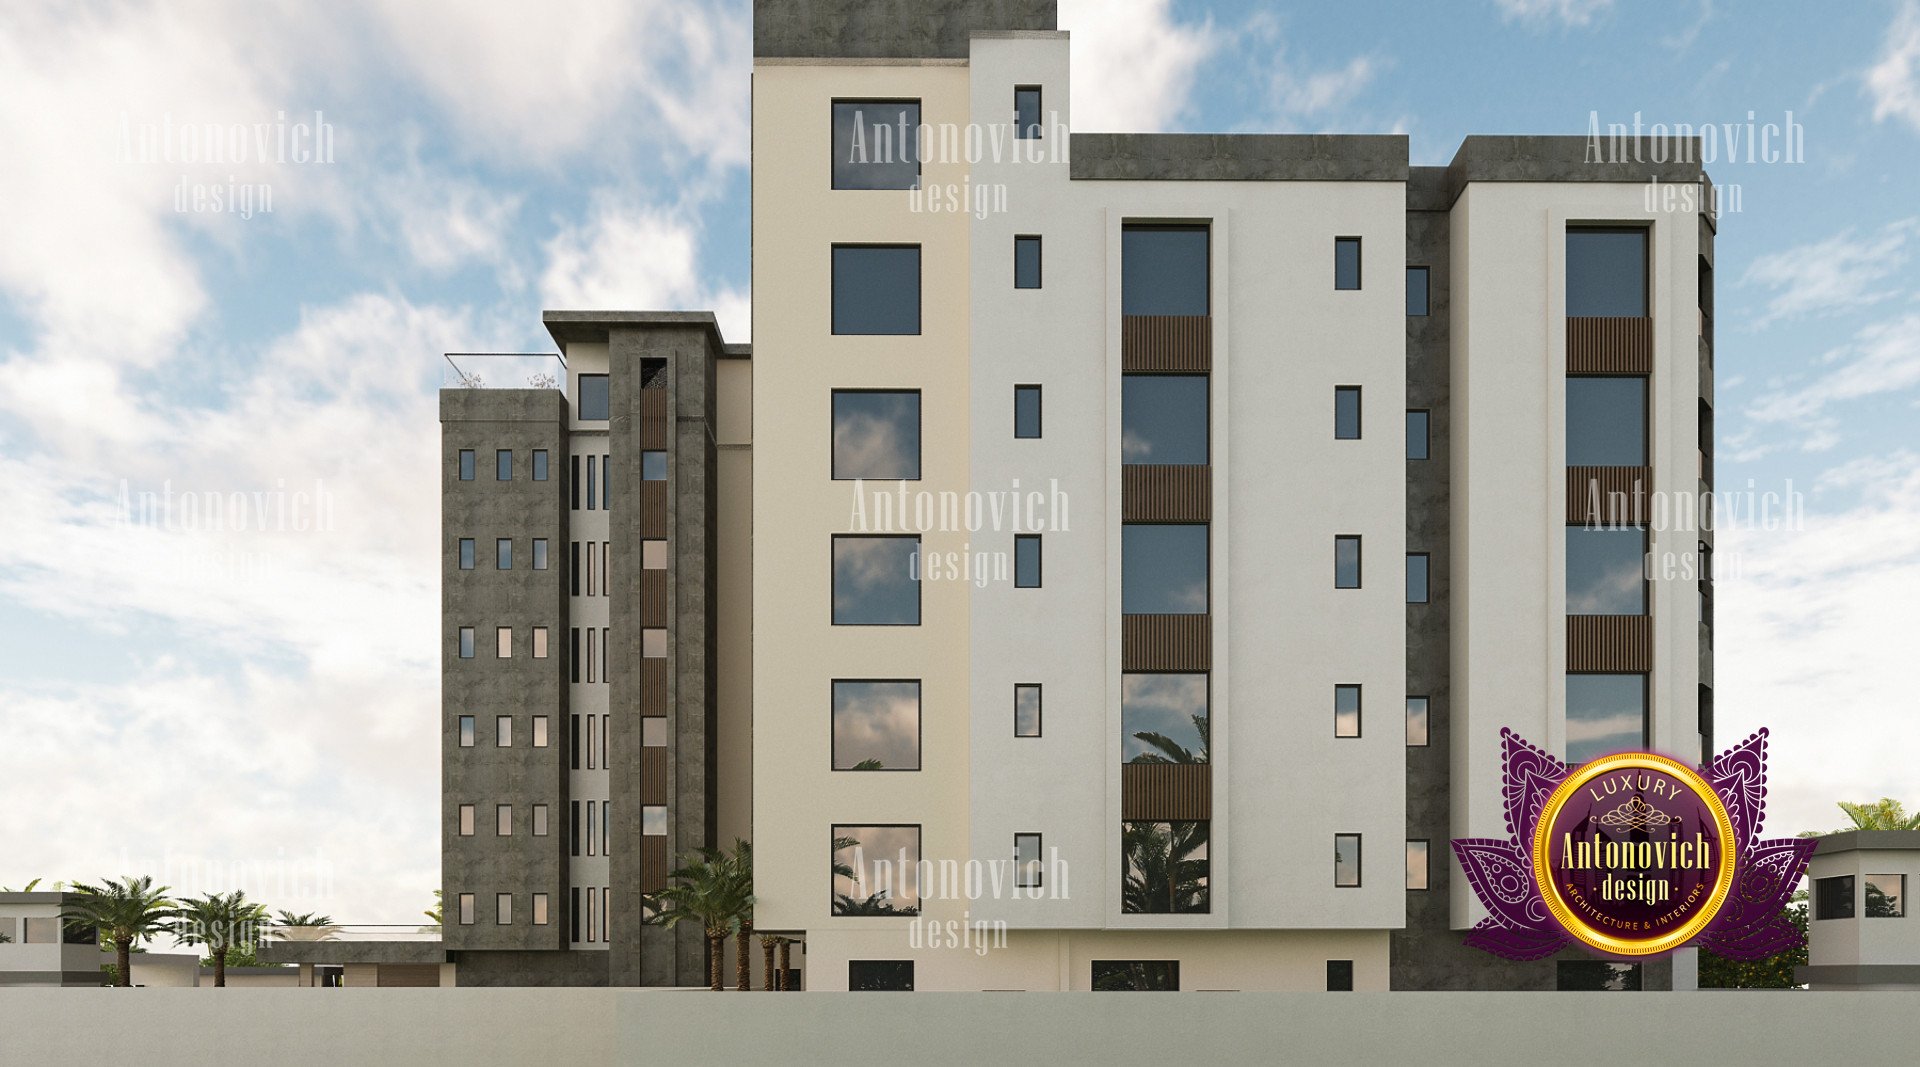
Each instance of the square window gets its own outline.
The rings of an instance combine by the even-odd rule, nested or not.
[[[1648,609],[1646,569],[1647,530],[1635,527],[1566,526],[1565,531],[1566,614],[1571,615],[1645,615]]]
[[[832,391],[832,479],[917,480],[921,477],[921,394],[916,391],[838,390]]]
[[[508,538],[501,538],[496,540],[496,567],[500,570],[508,570],[512,568],[512,540]]]
[[[1856,917],[1855,900],[1855,877],[1843,876],[1814,879],[1814,919],[1821,920],[1851,919]]]
[[[1569,376],[1565,379],[1567,436],[1566,462],[1568,466],[1647,466],[1647,378],[1639,376]]]
[[[1335,241],[1335,290],[1361,290],[1361,239],[1357,237],[1337,237]]]
[[[547,450],[538,449],[532,451],[531,479],[535,481],[549,481],[549,454]]]
[[[1406,700],[1406,742],[1409,747],[1425,747],[1429,745],[1430,715],[1430,698],[1426,696],[1408,696]]]
[[[1429,575],[1430,557],[1428,553],[1409,553],[1406,558],[1406,602],[1410,604],[1421,604],[1428,603],[1430,598]]]
[[[475,538],[461,538],[458,542],[458,553],[459,569],[464,570],[474,569],[476,556]]]
[[[1091,990],[1098,991],[1178,991],[1180,987],[1179,960],[1092,960],[1091,965]]]
[[[658,805],[650,805],[642,807],[642,836],[663,837],[667,832],[667,807]]]
[[[610,411],[609,376],[605,374],[583,374],[578,375],[577,419],[581,421],[604,421],[609,419]]]
[[[503,837],[512,835],[512,807],[508,805],[498,805],[496,811],[496,834]]]
[[[476,740],[476,726],[475,717],[471,715],[458,716],[458,743],[461,748],[474,747]]]
[[[836,245],[831,248],[832,333],[836,335],[918,335],[921,331],[921,248],[917,245]]]
[[[1123,761],[1129,763],[1207,763],[1210,759],[1209,696],[1209,675],[1204,673],[1158,673],[1130,672],[1122,674]]]
[[[867,536],[835,535],[831,540],[833,563],[832,602],[833,625],[919,625],[921,616],[921,596],[919,574],[919,536]]]
[[[531,747],[540,748],[550,747],[549,716],[532,716],[531,725]]]
[[[642,738],[644,747],[663,747],[667,745],[667,720],[663,717],[647,717],[642,719]]]
[[[835,680],[832,684],[832,766],[835,771],[920,770],[921,684],[918,680]]]
[[[1335,438],[1342,440],[1357,440],[1361,438],[1361,391],[1359,387],[1344,386],[1335,388]]]
[[[1647,741],[1646,675],[1638,673],[1571,673],[1566,676],[1566,761],[1570,764],[1581,764],[1613,752],[1641,748]]]
[[[1361,851],[1362,837],[1358,834],[1335,834],[1334,883],[1336,887],[1359,887],[1361,883]]]
[[[1905,876],[1901,874],[1865,874],[1864,879],[1864,918],[1896,918],[1905,916],[1904,897]]]
[[[474,804],[460,804],[457,809],[458,821],[458,836],[474,836],[476,826],[476,810]]]
[[[1209,463],[1209,378],[1205,375],[1126,374],[1122,379],[1122,463],[1168,465],[1203,465]]]
[[[642,541],[642,565],[644,570],[665,570],[667,566],[667,542],[663,539],[648,539]]]
[[[645,628],[642,632],[642,650],[643,658],[650,659],[667,659],[667,632],[665,628]]]
[[[1019,289],[1040,289],[1042,285],[1042,240],[1039,236],[1021,235],[1014,238],[1014,288]]]
[[[1406,415],[1407,460],[1428,460],[1430,455],[1430,413],[1425,410],[1409,410]]]
[[[848,991],[912,991],[914,987],[914,975],[915,965],[913,960],[849,960]]]
[[[1014,89],[1014,111],[1016,139],[1041,139],[1043,134],[1042,92],[1039,86],[1021,86]]]
[[[1015,535],[1014,585],[1018,588],[1040,588],[1042,583],[1042,540],[1040,535]]]
[[[497,631],[497,658],[512,658],[512,629],[508,627],[499,627]]]
[[[1206,614],[1209,609],[1209,527],[1203,524],[1124,524],[1122,542],[1122,609],[1125,614]]]
[[[508,715],[501,715],[496,717],[496,747],[511,747],[512,741],[512,717]]]
[[[1015,888],[1041,888],[1044,874],[1042,860],[1042,835],[1038,833],[1015,833],[1014,840]]]
[[[830,913],[836,916],[914,916],[920,912],[920,891],[918,880],[921,852],[921,827],[917,825],[835,825],[831,826],[830,871]]]
[[[475,658],[475,629],[471,627],[461,627],[458,631],[458,641],[459,657],[465,659]]]
[[[549,569],[548,540],[544,538],[535,538],[532,544],[532,565],[534,570],[544,570]]]
[[[1210,235],[1206,225],[1127,225],[1122,229],[1122,315],[1179,316],[1202,316],[1210,314]]]
[[[498,450],[496,454],[496,478],[500,481],[511,481],[513,477],[513,454],[511,450]]]
[[[1422,891],[1429,889],[1430,870],[1429,865],[1429,842],[1423,839],[1407,840],[1406,851],[1406,889]]]
[[[1361,587],[1361,571],[1362,553],[1361,537],[1352,535],[1343,535],[1335,537],[1335,589],[1356,589]]]
[[[658,450],[642,451],[642,475],[643,481],[665,481],[667,477],[667,452]]]
[[[1361,686],[1349,684],[1335,685],[1334,709],[1335,713],[1335,737],[1340,738],[1357,738],[1361,736]]]
[[[1326,965],[1327,981],[1327,991],[1352,991],[1354,987],[1353,960],[1328,960]]]
[[[1014,390],[1014,438],[1019,439],[1037,439],[1042,437],[1042,387],[1038,385],[1015,385]]]
[[[470,449],[463,449],[458,451],[458,478],[462,481],[471,481],[475,479],[475,470],[476,466],[475,451]]]
[[[1200,914],[1210,912],[1208,821],[1154,822],[1122,822],[1122,853],[1124,860],[1120,893],[1123,914]]]
[[[1429,289],[1430,275],[1429,268],[1424,266],[1409,266],[1406,271],[1406,314],[1410,317],[1424,317],[1429,315]]]
[[[920,122],[920,101],[837,100],[832,103],[831,188],[838,190],[911,189],[918,188],[920,171],[918,133]]]
[[[462,893],[457,896],[458,908],[458,922],[463,925],[472,925],[475,921],[475,895],[470,893]]]
[[[1570,317],[1643,317],[1647,315],[1647,228],[1568,228],[1566,235],[1566,314]]]
[[[1016,684],[1014,688],[1014,736],[1028,738],[1042,736],[1042,686],[1037,684]]]

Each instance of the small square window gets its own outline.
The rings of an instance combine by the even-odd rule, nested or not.
[[[1360,834],[1335,834],[1334,883],[1336,887],[1361,887],[1361,851],[1362,839]]]
[[[1411,460],[1427,460],[1430,456],[1430,441],[1429,436],[1430,414],[1425,410],[1409,410],[1406,414],[1406,434],[1407,444],[1406,459]]]
[[[534,748],[548,748],[550,743],[549,722],[549,716],[532,716],[531,725],[531,743]]]
[[[1015,439],[1037,439],[1042,437],[1042,387],[1038,385],[1015,385],[1014,434]]]
[[[1406,888],[1410,890],[1423,891],[1429,889],[1430,870],[1429,865],[1429,842],[1423,839],[1407,840],[1406,849]]]
[[[475,804],[463,804],[458,806],[457,812],[458,818],[458,836],[471,836],[475,834],[476,823]]]
[[[533,481],[549,481],[549,454],[547,450],[538,449],[532,451],[532,469],[531,476]]]
[[[665,836],[667,832],[667,808],[663,806],[642,806],[642,835],[658,837]]]
[[[461,627],[458,631],[458,653],[460,658],[470,659],[475,657],[475,629],[471,627]]]
[[[642,565],[644,570],[666,570],[667,562],[666,541],[662,539],[647,539],[642,542]]]
[[[1361,587],[1361,537],[1352,535],[1343,535],[1335,537],[1335,588],[1344,589],[1356,589]]]
[[[496,717],[496,747],[512,747],[512,715],[501,715]]]
[[[1865,919],[1905,917],[1905,874],[1865,874],[1864,879]]]
[[[1343,386],[1335,388],[1335,438],[1341,440],[1357,440],[1361,438],[1361,388],[1351,386]]]
[[[1015,888],[1041,888],[1043,880],[1042,845],[1042,835],[1038,833],[1015,833],[1014,838]]]
[[[1429,746],[1430,714],[1430,699],[1426,696],[1408,696],[1406,700],[1406,742],[1409,747],[1424,747]]]
[[[642,718],[642,739],[644,747],[665,747],[667,743],[667,720],[663,717],[656,716]]]
[[[1352,991],[1354,987],[1353,960],[1327,960],[1327,991]]]
[[[578,381],[577,418],[581,421],[604,421],[609,419],[610,409],[609,376],[605,374],[579,374]]]
[[[532,544],[532,565],[534,570],[544,570],[549,569],[548,540],[543,538],[535,538]]]
[[[475,540],[471,538],[460,538],[458,544],[458,551],[459,569],[464,570],[474,570],[476,553]]]
[[[1358,290],[1362,288],[1361,275],[1361,239],[1357,237],[1340,237],[1335,239],[1335,252],[1336,290]]]
[[[459,746],[464,748],[474,747],[476,740],[476,728],[475,717],[470,715],[458,716],[458,726]]]
[[[644,481],[665,481],[667,477],[667,453],[659,450],[642,452],[642,476]]]
[[[642,648],[643,658],[654,659],[665,659],[667,655],[667,631],[663,628],[645,628],[642,632]]]
[[[1014,89],[1014,111],[1016,139],[1041,139],[1044,135],[1041,88],[1037,86],[1021,86]]]
[[[458,478],[462,481],[475,481],[476,462],[474,449],[463,449],[458,451]]]
[[[500,570],[507,570],[512,569],[512,540],[508,538],[501,538],[496,540],[496,567]]]
[[[1042,287],[1042,240],[1040,236],[1023,235],[1014,237],[1014,288],[1019,289],[1038,289]]]
[[[1040,535],[1015,535],[1015,585],[1019,588],[1037,588],[1041,587],[1042,548]]]
[[[1814,879],[1814,918],[1818,920],[1851,919],[1855,917],[1855,878],[1851,875]]]
[[[1014,696],[1014,733],[1015,737],[1034,738],[1042,736],[1042,687],[1037,684],[1016,684]]]
[[[458,895],[458,922],[463,925],[472,925],[475,921],[475,895],[470,893],[463,893]]]
[[[1361,686],[1352,684],[1335,685],[1334,709],[1335,713],[1335,737],[1340,738],[1357,738],[1361,736]]]
[[[1406,312],[1409,317],[1424,317],[1429,315],[1429,268],[1422,266],[1409,266],[1406,271]]]
[[[1408,553],[1407,558],[1406,581],[1406,602],[1410,604],[1421,604],[1428,603],[1430,598],[1429,577],[1430,556],[1426,553]]]
[[[511,450],[498,450],[496,454],[496,478],[500,481],[511,481],[513,477],[513,454]]]
[[[499,627],[497,631],[497,658],[512,658],[512,629],[508,627]]]

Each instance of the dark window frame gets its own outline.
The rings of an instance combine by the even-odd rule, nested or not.
[[[1013,575],[1015,588],[1030,589],[1044,588],[1044,555],[1043,534],[1015,534],[1014,545]],[[1035,571],[1033,583],[1025,583],[1021,581],[1021,554],[1023,546],[1031,545],[1034,556],[1033,562]]]
[[[1135,463],[1125,457],[1123,446],[1122,465],[1169,466],[1210,466],[1212,458],[1212,377],[1209,373],[1133,371],[1122,373],[1122,423],[1123,439],[1126,426],[1126,389],[1128,381],[1134,379],[1198,379],[1204,386],[1206,395],[1203,409],[1206,422],[1203,435],[1205,458],[1197,463]]]
[[[496,449],[496,481],[509,482],[514,480],[514,454],[512,449]]]
[[[1341,385],[1334,388],[1334,440],[1363,440],[1363,424],[1362,387],[1357,385]],[[1348,394],[1352,395],[1353,411],[1353,431],[1350,435],[1341,433],[1342,399]]]
[[[924,549],[924,536],[918,534],[836,533],[829,535],[828,595],[827,600],[830,626],[881,627],[918,627],[924,623],[924,575],[914,581],[916,595],[915,618],[912,622],[861,623],[857,622],[842,623],[834,619],[835,584],[836,580],[834,547],[839,540],[866,539],[898,539],[915,541],[916,555]]]
[[[1129,523],[1123,522],[1121,546],[1122,594],[1121,610],[1123,615],[1149,615],[1166,614],[1208,616],[1212,614],[1212,524],[1188,522],[1147,522]],[[1205,533],[1205,546],[1203,556],[1206,568],[1205,582],[1206,592],[1206,608],[1195,612],[1130,612],[1126,610],[1125,587],[1125,540],[1127,527],[1200,527]]]
[[[1044,435],[1044,390],[1042,385],[1037,383],[1015,383],[1014,388],[1014,430],[1013,437],[1017,440],[1035,440],[1042,439]],[[1034,432],[1030,434],[1021,434],[1020,404],[1022,392],[1030,389],[1034,397],[1035,413],[1035,421]]]
[[[477,546],[475,538],[458,538],[456,552],[457,560],[457,569],[462,570],[471,570],[476,569],[477,561]]]
[[[850,959],[848,963],[848,988],[849,992],[915,991],[915,959],[897,960]],[[897,986],[874,988],[862,988],[862,984],[896,979],[903,975],[906,981],[904,988]],[[887,974],[876,970],[865,972],[870,977],[856,977],[856,968],[884,968]]]
[[[1213,219],[1194,221],[1123,221],[1121,227],[1122,253],[1121,259],[1122,287],[1122,316],[1136,314],[1126,311],[1126,268],[1125,239],[1129,232],[1142,233],[1176,231],[1199,231],[1206,236],[1206,273],[1202,290],[1206,296],[1206,307],[1196,316],[1189,315],[1184,317],[1211,317],[1212,305],[1212,239]]]
[[[1405,698],[1408,707],[1407,730],[1410,738],[1412,728],[1411,707],[1413,701],[1417,700],[1423,702],[1424,716],[1421,735],[1422,740],[1415,742],[1410,739],[1405,743],[1408,748],[1422,748],[1431,747],[1432,721],[1432,700],[1429,694],[1408,694]]]
[[[918,388],[909,389],[877,387],[831,388],[829,392],[829,430],[828,451],[830,481],[922,481],[925,473],[925,454],[924,391]],[[917,473],[912,478],[869,478],[862,476],[850,476],[839,473],[836,453],[836,436],[833,431],[836,420],[836,399],[844,394],[912,395],[915,399],[915,430],[918,453],[916,460]]]
[[[1407,842],[1409,854],[1415,844],[1422,846],[1423,867],[1421,878],[1422,885],[1417,886],[1409,885],[1405,888],[1410,892],[1431,892],[1432,876],[1432,850],[1430,838],[1408,838]]]
[[[1334,738],[1342,740],[1363,738],[1364,712],[1363,683],[1335,683],[1334,688]],[[1351,690],[1354,697],[1355,729],[1351,734],[1340,733],[1340,700],[1344,690]]]
[[[925,687],[923,678],[834,677],[829,680],[828,691],[829,733],[829,769],[835,773],[918,772],[924,767],[924,715]],[[838,756],[838,732],[834,721],[837,687],[842,684],[870,684],[913,684],[916,694],[915,746],[914,766],[869,768],[840,767]]]
[[[1854,874],[1815,879],[1812,884],[1813,908],[1812,919],[1820,921],[1858,918],[1860,910],[1857,901],[1859,886]]]
[[[1326,961],[1327,992],[1350,992],[1354,990],[1354,961],[1350,959],[1331,959]]]
[[[1431,460],[1431,424],[1432,420],[1431,409],[1416,408],[1406,410],[1407,422],[1407,452],[1406,459],[1411,462],[1425,462]],[[1420,455],[1413,455],[1413,442],[1415,438],[1413,431],[1413,421],[1417,415],[1419,419],[1420,431],[1419,437]]]
[[[1014,887],[1022,889],[1039,889],[1044,888],[1045,861],[1044,856],[1044,836],[1041,832],[1025,831],[1017,831],[1013,834],[1014,842],[1013,852],[1014,860]],[[1022,881],[1021,862],[1019,858],[1019,846],[1022,838],[1032,838],[1035,843],[1035,871],[1034,880],[1030,883]]]
[[[925,857],[924,823],[843,822],[830,823],[829,834],[829,887],[828,916],[835,919],[858,918],[909,918],[921,915],[925,909],[925,896],[919,896],[911,910],[901,910],[894,915],[884,916],[848,916],[835,914],[833,910],[835,884],[831,869],[839,851],[832,846],[843,835],[838,832],[842,829],[910,829],[914,831],[916,845],[914,859],[916,863]]]
[[[1341,236],[1337,235],[1334,239],[1335,261],[1334,291],[1362,291],[1364,287],[1363,239],[1359,236],[1347,235]],[[1350,286],[1341,284],[1340,269],[1341,247],[1346,244],[1351,244],[1353,248],[1354,268],[1354,284]]]
[[[910,104],[916,107],[919,120],[914,129],[916,134],[915,155],[919,156],[917,137],[918,126],[926,124],[924,98],[890,97],[836,96],[829,100],[827,189],[831,192],[895,192],[922,188],[923,183],[925,159],[915,158],[915,182],[910,186],[889,186],[871,187],[843,186],[836,184],[836,159],[834,133],[836,118],[835,111],[841,105],[903,105]]]
[[[1431,551],[1411,551],[1406,553],[1408,563],[1407,578],[1408,589],[1406,603],[1410,605],[1430,604],[1432,600],[1432,588]],[[1412,564],[1415,559],[1423,561],[1420,599],[1414,599],[1411,588],[1412,580]]]
[[[580,392],[575,404],[575,417],[578,422],[600,422],[609,421],[611,413],[610,374],[579,373],[577,377],[577,387]],[[587,414],[585,406],[589,399],[587,381],[594,380],[605,384],[608,409],[607,414],[595,416]]]
[[[1044,245],[1042,236],[1035,234],[1015,234],[1014,239],[1014,250],[1013,269],[1015,290],[1038,290],[1044,288]],[[1031,242],[1034,252],[1034,275],[1031,284],[1022,284],[1020,252],[1023,242]]]
[[[545,449],[532,449],[531,472],[530,476],[532,481],[549,481],[549,451]]]
[[[1013,737],[1023,739],[1039,738],[1043,736],[1044,718],[1044,683],[1027,683],[1015,682],[1014,687],[1013,718]],[[1023,689],[1032,689],[1036,697],[1036,729],[1031,733],[1020,733],[1019,705],[1021,694]]]
[[[1407,317],[1423,318],[1431,316],[1432,275],[1431,268],[1425,265],[1408,265],[1406,271],[1410,282],[1413,275],[1417,273],[1422,277],[1421,298],[1418,311],[1413,310],[1411,285],[1408,286],[1408,304]]]
[[[1355,832],[1351,833],[1335,832],[1336,857],[1334,865],[1333,878],[1335,888],[1364,888],[1364,834]],[[1354,866],[1355,870],[1354,879],[1351,883],[1340,882],[1339,864],[1337,859],[1340,839],[1349,838],[1354,842],[1355,859]]]
[[[1335,534],[1334,559],[1335,570],[1334,579],[1334,588],[1339,590],[1364,588],[1364,557],[1363,536],[1358,534]],[[1354,581],[1351,585],[1342,585],[1340,581],[1339,568],[1340,568],[1339,555],[1340,542],[1350,540],[1355,544]]]
[[[476,449],[460,449],[457,453],[457,480],[462,481],[476,481],[477,469]]]
[[[1019,140],[1044,140],[1046,128],[1043,85],[1035,84],[1016,84],[1014,88],[1014,139]],[[1032,93],[1034,98],[1034,112],[1030,122],[1022,123],[1020,117],[1020,99],[1022,93]]]
[[[925,335],[925,256],[923,244],[904,242],[839,242],[829,245],[829,288],[828,301],[829,335],[837,337],[916,337]],[[843,249],[909,249],[916,251],[915,327],[912,331],[878,333],[842,331],[838,328],[834,307],[838,289],[838,252]]]
[[[1640,304],[1642,313],[1637,316],[1576,316],[1568,312],[1568,317],[1650,318],[1653,305],[1653,262],[1654,252],[1651,222],[1568,221],[1562,235],[1562,286],[1563,309],[1572,304],[1567,275],[1572,258],[1571,253],[1572,238],[1576,233],[1595,234],[1635,234],[1641,237],[1641,287]]]

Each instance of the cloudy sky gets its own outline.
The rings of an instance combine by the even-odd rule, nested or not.
[[[666,0],[582,5],[350,0],[291,15],[237,2],[28,3],[0,5],[0,168],[0,480],[0,885],[148,871],[185,890],[241,887],[271,903],[364,923],[414,922],[438,879],[436,406],[443,351],[542,351],[541,307],[716,308],[729,337],[746,338],[749,5]],[[1272,6],[1216,0],[1065,0],[1079,129],[1407,132],[1417,162],[1444,163],[1466,133],[1583,133],[1589,121],[1798,121],[1804,130],[1804,163],[1711,165],[1741,196],[1718,238],[1719,487],[1801,494],[1799,528],[1725,528],[1719,538],[1718,706],[1723,743],[1763,724],[1775,730],[1774,829],[1828,828],[1835,798],[1920,797],[1920,716],[1906,675],[1920,596],[1920,281],[1914,171],[1920,168],[1920,6],[1911,0],[1840,5],[1562,0]],[[169,160],[161,130],[313,122],[318,111],[331,159],[218,165]],[[139,512],[141,494],[169,494],[172,523]],[[212,497],[226,529],[188,528]]]

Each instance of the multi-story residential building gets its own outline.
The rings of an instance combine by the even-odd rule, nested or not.
[[[1411,167],[1404,136],[1073,134],[1069,44],[1049,0],[948,0],[914,6],[756,0],[754,86],[754,760],[757,926],[804,935],[809,988],[1548,988],[1592,982],[1584,956],[1515,965],[1460,944],[1479,912],[1447,849],[1450,837],[1503,836],[1499,731],[1507,726],[1569,760],[1643,744],[1696,762],[1711,746],[1708,537],[1671,518],[1710,480],[1712,218],[1649,195],[1650,181],[1697,182],[1684,142],[1636,142],[1598,162],[1585,138],[1469,137],[1448,167]],[[1687,983],[1685,957],[1601,978],[1652,989]]]

